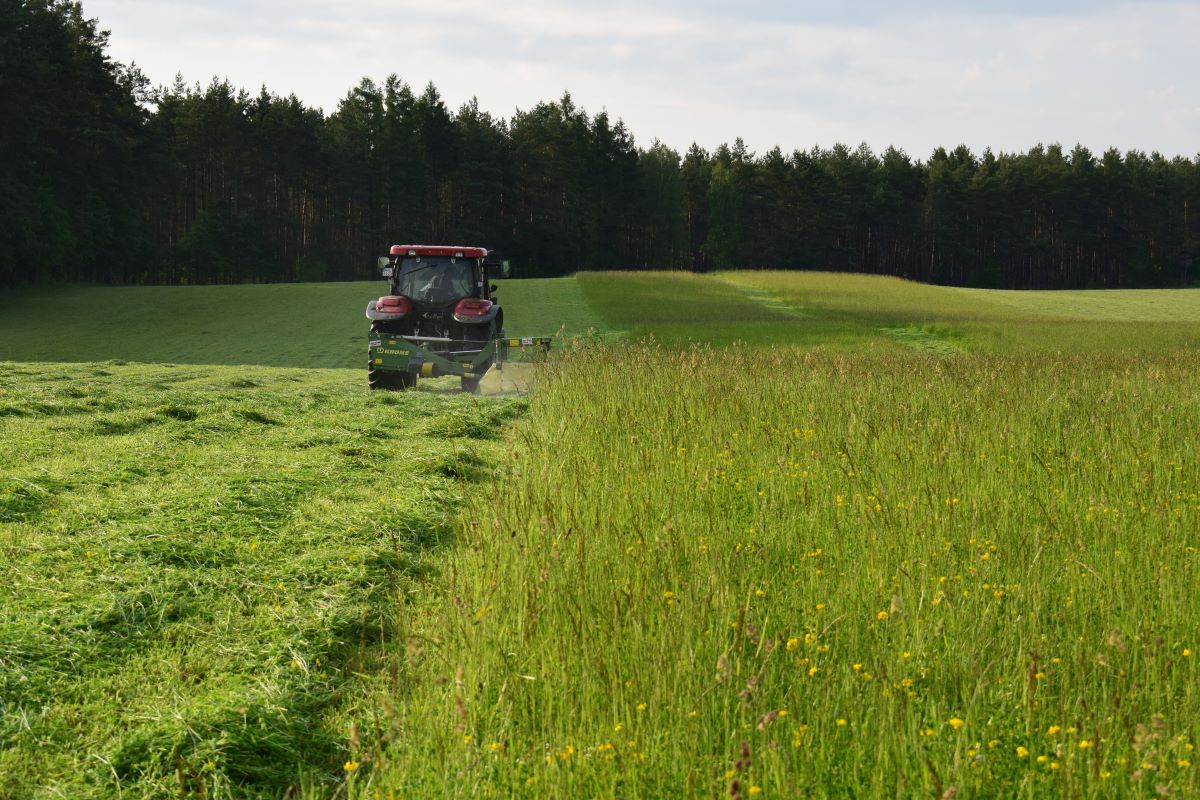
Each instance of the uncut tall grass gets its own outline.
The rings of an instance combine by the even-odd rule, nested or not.
[[[480,498],[444,573],[447,601],[411,623],[403,683],[384,753],[352,777],[362,796],[934,796],[993,797],[1197,795],[1194,743],[1199,731],[1200,578],[1195,430],[1200,414],[1200,358],[1193,352],[1161,356],[953,357],[698,349],[682,352],[637,345],[573,351],[542,380],[529,417],[516,425],[513,461],[491,491]]]

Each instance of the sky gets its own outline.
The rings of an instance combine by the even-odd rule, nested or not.
[[[1123,2],[1060,0],[965,3],[952,0],[861,0],[841,3],[810,0],[613,0],[604,3],[558,0],[83,0],[84,11],[111,32],[109,55],[123,63],[135,62],[155,84],[168,85],[179,72],[189,84],[220,77],[256,93],[261,86],[331,112],[363,76],[381,80],[393,72],[418,91],[432,81],[452,111],[475,96],[481,108],[503,118],[569,91],[577,105],[623,119],[643,148],[657,139],[681,151],[694,142],[710,150],[740,136],[755,153],[864,143],[879,152],[891,145],[923,160],[938,146],[1014,152],[1042,143],[1083,144],[1098,153],[1109,147],[1195,157],[1200,153],[1200,2]]]

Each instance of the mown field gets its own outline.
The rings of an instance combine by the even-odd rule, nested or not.
[[[209,796],[275,795],[291,783],[329,789],[329,775],[341,775],[349,727],[363,709],[364,688],[385,671],[390,630],[437,565],[462,495],[504,448],[494,440],[499,424],[523,411],[524,399],[480,403],[459,394],[368,395],[342,371],[106,364],[0,364],[0,703],[0,797],[34,796],[36,787],[58,796],[178,796],[184,789]]]
[[[71,289],[88,322],[56,317],[50,291],[0,300],[0,797],[395,797],[1196,796],[1194,743],[1199,735],[1200,501],[1193,432],[1200,413],[1200,292],[1002,293],[920,286],[891,279],[811,273],[607,274],[503,285],[512,332],[582,334],[539,373],[531,396],[465,397],[434,381],[410,395],[368,395],[356,365],[361,356],[361,306],[375,285],[223,288],[219,303],[175,289]],[[127,329],[170,296],[183,330],[209,321],[208,338]],[[304,325],[277,310],[248,325],[274,287],[309,310]]]

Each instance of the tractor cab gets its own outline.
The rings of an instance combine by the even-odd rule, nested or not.
[[[379,258],[380,273],[389,280],[390,293],[375,300],[375,314],[367,313],[380,331],[430,339],[438,339],[480,341],[497,335],[503,323],[502,311],[494,298],[495,287],[490,282],[491,273],[507,274],[506,265],[487,261],[488,250],[478,247],[411,245],[393,245],[388,256]]]
[[[416,303],[435,307],[448,305],[466,297],[479,296],[486,299],[489,287],[483,286],[478,265],[470,260],[436,256],[425,257],[400,258],[398,269],[394,267],[391,282],[391,294],[407,296]]]
[[[408,297],[416,306],[443,307],[465,298],[490,299],[494,288],[490,285],[488,272],[498,267],[501,275],[507,276],[507,262],[496,264],[487,262],[488,250],[477,247],[454,247],[407,245],[395,245],[390,248],[389,255],[379,260],[382,276],[389,278],[392,295]]]

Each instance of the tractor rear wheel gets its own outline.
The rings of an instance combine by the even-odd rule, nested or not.
[[[376,369],[374,365],[368,363],[368,380],[369,388],[373,390],[400,391],[415,388],[416,382],[416,376],[411,373]]]
[[[411,373],[377,369],[374,364],[368,361],[368,380],[369,388],[373,390],[402,391],[415,388],[417,376]],[[402,329],[398,327],[398,323],[393,323],[375,321],[371,323],[370,331],[372,338],[389,335],[394,336],[402,335]]]

